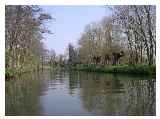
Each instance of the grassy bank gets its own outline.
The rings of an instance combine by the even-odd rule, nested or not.
[[[92,65],[78,65],[74,67],[72,67],[72,69],[77,70],[83,71],[94,72],[98,72],[113,73],[119,73],[134,74],[140,74],[155,75],[156,73],[156,66],[154,65],[149,66],[147,65],[139,65],[131,66],[127,65],[111,66],[101,66],[90,64]]]

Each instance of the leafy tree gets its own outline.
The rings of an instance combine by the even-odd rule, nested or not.
[[[9,5],[5,7],[6,12],[5,13],[5,22],[6,20],[5,26],[6,32],[5,30],[6,46],[6,67],[9,68],[18,68],[22,69],[26,67],[34,67],[40,63],[41,58],[44,54],[45,50],[46,50],[42,41],[43,38],[42,33],[51,33],[44,25],[44,21],[47,21],[52,19],[52,18],[49,14],[45,13],[43,13],[42,9],[37,6],[18,5],[14,5],[14,6]]]

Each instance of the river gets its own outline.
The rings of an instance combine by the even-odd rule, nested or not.
[[[16,80],[6,81],[6,85],[5,104],[5,111],[6,115],[38,115],[59,116],[78,115],[76,116],[92,115],[90,116],[99,115],[146,115],[156,115],[156,83],[155,78],[147,76],[121,75],[115,74],[110,74],[85,72],[60,70],[46,70],[42,72],[38,72],[26,73],[18,77]]]

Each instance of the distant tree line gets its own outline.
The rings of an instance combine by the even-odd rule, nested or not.
[[[132,65],[141,64],[146,64],[150,65],[155,64],[156,56],[156,7],[151,5],[128,5],[124,6],[118,6],[110,7],[112,14],[113,15],[107,16],[104,18],[99,22],[90,23],[85,27],[84,31],[79,39],[78,45],[79,46],[75,48],[74,46],[70,44],[69,47],[69,60],[70,64],[79,64],[77,63],[86,64],[103,64],[107,65],[126,64]]]

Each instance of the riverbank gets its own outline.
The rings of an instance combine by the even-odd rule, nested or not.
[[[5,71],[5,78],[6,80],[10,80],[14,79],[17,75],[19,75],[23,73],[32,72],[36,70],[36,68],[30,68],[24,67],[26,68],[13,68],[15,69],[11,68],[6,68]]]
[[[72,67],[71,68],[71,69],[76,70],[84,71],[93,72],[97,72],[112,73],[117,73],[132,74],[137,74],[141,75],[141,74],[145,75],[143,74],[148,75],[156,75],[156,65],[150,65],[152,66],[146,65],[137,65],[131,66],[127,65],[111,66],[104,66],[89,64],[91,65],[79,65]]]
[[[17,76],[21,74],[26,73],[37,71],[42,70],[48,70],[49,68],[49,70],[53,68],[49,66],[43,66],[43,69],[42,67],[38,67],[34,66],[35,67],[30,67],[16,68],[12,69],[14,68],[6,68],[5,71],[5,79],[7,80],[11,80],[15,78]]]
[[[94,64],[86,65],[82,64],[80,65],[72,66],[71,69],[74,70],[84,71],[91,72],[96,72],[111,73],[115,73],[128,74],[145,75],[156,75],[156,66],[154,65],[148,66],[150,65],[137,65],[133,66],[125,65],[113,66],[109,66],[93,65]],[[24,73],[32,72],[40,70],[47,70],[53,69],[53,68],[49,66],[44,66],[43,69],[40,66],[38,70],[37,67],[28,68],[30,67],[20,68],[22,69],[18,68],[12,69],[6,68],[5,73],[6,80],[11,80],[15,78],[16,76],[21,74]]]

